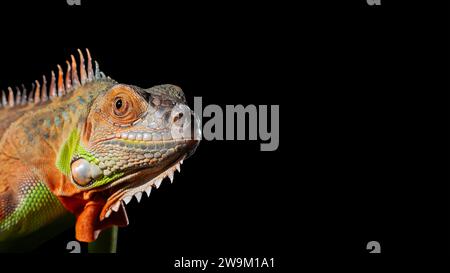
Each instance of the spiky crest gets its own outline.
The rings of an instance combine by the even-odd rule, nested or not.
[[[85,59],[81,50],[78,48],[79,58],[80,60],[78,64],[74,56],[71,54],[71,63],[66,61],[67,66],[65,74],[60,65],[57,65],[58,71],[58,76],[56,77],[55,72],[51,70],[51,80],[47,87],[47,78],[43,74],[42,82],[36,81],[31,83],[31,88],[29,93],[23,83],[20,88],[16,86],[16,92],[13,91],[11,87],[7,88],[8,92],[6,96],[4,89],[1,91],[0,108],[22,106],[31,104],[35,105],[63,96],[72,92],[78,87],[90,82],[103,79],[111,79],[100,71],[97,61],[95,61],[95,72],[93,69],[93,62],[89,50],[86,48],[87,62],[85,66]]]

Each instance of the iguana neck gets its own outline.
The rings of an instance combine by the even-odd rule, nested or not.
[[[29,109],[31,110],[14,122],[6,132],[2,141],[7,142],[3,147],[8,147],[3,153],[8,156],[18,158],[37,171],[49,188],[55,193],[63,191],[64,185],[67,181],[67,173],[63,173],[57,165],[58,157],[71,135],[75,132],[80,136],[82,133],[86,124],[86,117],[92,100],[103,90],[110,87],[113,83],[109,81],[97,82],[89,83],[77,89],[72,93],[45,104]]]

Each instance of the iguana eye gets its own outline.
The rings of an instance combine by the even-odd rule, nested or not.
[[[101,114],[102,117],[107,119],[111,123],[118,126],[128,126],[138,119],[146,112],[148,104],[134,89],[125,85],[117,85],[112,88],[105,95],[98,98],[95,105],[96,111]]]
[[[116,100],[116,109],[118,109],[119,110],[122,106],[122,101],[123,100],[120,99]]]
[[[121,117],[127,114],[129,109],[129,105],[127,101],[121,97],[117,97],[114,102],[114,114],[118,116],[119,117]]]

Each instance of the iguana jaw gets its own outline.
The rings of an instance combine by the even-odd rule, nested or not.
[[[176,170],[180,171],[183,160],[190,156],[196,150],[199,140],[184,141],[185,147],[178,152],[168,155],[160,162],[152,166],[145,166],[141,168],[131,169],[118,178],[105,185],[83,192],[83,200],[90,200],[84,207],[82,211],[77,217],[76,232],[76,236],[78,240],[88,242],[94,241],[102,230],[114,225],[123,227],[128,225],[128,219],[125,207],[131,200],[135,196],[138,201],[146,194],[149,196],[152,188],[158,188],[162,182],[164,178],[168,177],[172,181]]]
[[[125,206],[134,196],[140,200],[145,191],[149,195],[152,188],[158,188],[164,178],[167,177],[173,179],[174,170],[179,170],[181,165],[186,157],[186,153],[181,156],[175,157],[169,164],[155,168],[148,168],[135,171],[125,175],[111,183],[109,187],[103,187],[89,191],[84,193],[84,199],[91,200],[85,204],[83,209],[77,217],[76,230],[76,237],[78,241],[91,242],[97,239],[98,234],[104,229],[114,225],[122,227],[128,225],[128,219]]]
[[[122,204],[127,205],[134,196],[140,202],[142,195],[147,194],[149,197],[152,188],[158,188],[164,179],[168,177],[172,183],[175,171],[180,171],[185,155],[182,156],[177,158],[171,163],[166,166],[159,169],[144,169],[128,174],[113,183],[117,185],[122,185],[129,181],[134,181],[126,186],[118,189],[109,197],[100,214],[100,221],[103,221],[120,210]]]
[[[104,173],[98,178],[102,180],[94,180],[85,186],[85,190],[81,192],[81,199],[87,201],[81,208],[74,212],[77,216],[76,235],[77,240],[88,242],[94,241],[102,230],[111,226],[127,226],[128,222],[125,206],[135,196],[139,201],[144,193],[148,195],[153,187],[158,188],[164,178],[169,177],[172,181],[175,170],[179,170],[183,160],[187,158],[194,153],[201,139],[192,138],[164,139],[160,141],[152,141],[148,142],[137,140],[128,142],[121,133],[120,138],[116,134],[114,138],[108,138],[84,149],[80,157],[75,157],[71,167],[76,167],[75,163],[81,158],[87,162],[82,163],[98,165],[102,169],[101,163],[106,159],[96,156],[102,146],[115,151],[115,160],[122,164],[120,151],[124,152],[126,158],[126,153],[146,153],[146,146],[151,147],[151,151],[160,154],[150,159],[144,157],[142,162],[133,160],[123,168],[116,169],[116,172]],[[188,128],[193,130],[190,135],[195,137],[194,130],[199,130],[198,121],[193,128]],[[126,140],[126,146],[122,145]]]

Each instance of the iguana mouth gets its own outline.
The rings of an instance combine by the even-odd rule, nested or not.
[[[99,216],[100,221],[104,220],[120,210],[122,205],[127,205],[132,199],[134,195],[139,203],[142,197],[145,193],[149,197],[153,188],[157,189],[165,178],[169,178],[170,181],[173,182],[175,172],[180,170],[186,155],[177,158],[169,164],[156,170],[153,168],[142,168],[125,175],[114,182],[114,186],[110,187],[108,190],[111,194],[108,198]],[[128,181],[134,181],[125,187],[122,186]]]
[[[85,198],[90,199],[105,200],[98,217],[100,225],[110,224],[123,226],[128,224],[128,222],[125,206],[135,197],[139,203],[145,193],[149,197],[153,188],[158,188],[162,182],[166,177],[173,181],[175,171],[180,171],[183,160],[187,158],[194,153],[199,143],[199,139],[186,138],[182,137],[174,138],[170,135],[166,135],[171,131],[160,131],[163,133],[153,134],[148,134],[144,132],[130,131],[120,134],[116,134],[112,137],[103,139],[95,144],[96,148],[112,145],[117,153],[122,150],[126,159],[126,153],[131,153],[140,154],[141,161],[137,164],[133,161],[126,163],[119,160],[122,165],[111,169],[111,171],[117,171],[107,174],[113,177],[117,172],[121,172],[119,176],[109,183],[90,189],[86,192]],[[154,152],[152,158],[147,158],[147,153]],[[105,166],[106,164],[100,163],[100,168],[106,171]],[[132,164],[135,165],[127,170],[122,168]],[[194,128],[188,128],[192,130],[191,135],[194,136]],[[105,158],[100,158],[100,162],[105,162]],[[119,154],[117,157],[122,158]]]
[[[150,195],[153,188],[158,188],[167,176],[173,182],[174,173],[180,170],[184,160],[188,158],[196,149],[199,143],[199,140],[188,140],[184,142],[186,146],[178,152],[169,154],[161,161],[154,165],[149,165],[137,166],[126,171],[119,177],[107,184],[94,188],[88,190],[83,193],[83,200],[91,200],[85,204],[83,209],[77,217],[76,232],[79,239],[85,241],[91,241],[95,240],[101,231],[111,226],[117,226],[124,227],[129,223],[125,207],[131,200],[134,196],[139,202],[144,194]]]

